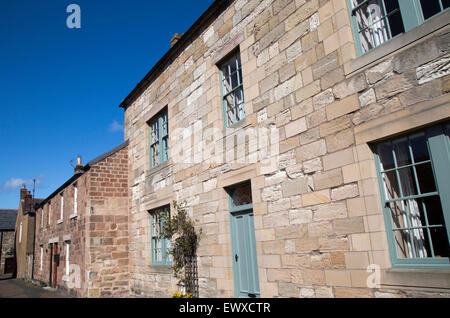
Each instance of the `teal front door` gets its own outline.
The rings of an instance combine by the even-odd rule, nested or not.
[[[253,210],[248,210],[232,213],[231,214],[231,229],[233,265],[234,287],[234,291],[235,297],[245,298],[248,297],[259,297],[260,293],[258,275],[256,249],[254,227],[253,214]]]

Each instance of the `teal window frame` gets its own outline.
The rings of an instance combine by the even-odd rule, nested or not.
[[[223,115],[224,127],[227,128],[231,127],[246,118],[245,109],[245,103],[243,85],[242,70],[242,66],[239,49],[237,50],[219,64],[222,102]],[[227,98],[231,97],[233,102],[233,118],[234,122],[230,123],[228,115]],[[232,83],[231,77],[236,73],[237,81],[237,85],[233,87],[232,84],[228,92],[224,86],[225,81]],[[240,92],[242,99],[241,103],[236,105],[236,100],[233,95]],[[231,61],[235,61],[236,70],[234,72],[230,72],[230,68],[229,66]],[[224,67],[227,67],[227,72],[228,76],[226,76],[224,71]]]
[[[168,112],[167,107],[160,112],[151,119],[148,123],[149,134],[150,152],[150,168],[154,168],[169,160],[169,133],[168,116]],[[157,149],[158,153],[156,155],[154,150]]]
[[[450,131],[450,123],[436,126],[415,132],[410,133],[377,143],[375,146],[375,161],[385,224],[390,257],[393,268],[447,269],[450,269],[450,259],[447,257],[440,257],[434,258],[433,247],[429,229],[434,226],[428,224],[427,210],[423,208],[426,221],[425,226],[420,227],[431,242],[432,257],[424,258],[400,258],[397,254],[397,248],[394,235],[394,227],[389,204],[395,201],[404,201],[412,199],[419,199],[429,196],[437,195],[440,199],[447,237],[450,245],[450,141],[449,137]],[[409,196],[392,199],[388,199],[386,193],[387,186],[383,180],[382,174],[391,170],[396,172],[396,176],[399,188],[401,193],[402,185],[399,180],[398,168],[396,163],[395,154],[393,154],[395,168],[382,171],[381,160],[376,146],[391,141],[397,140],[404,137],[408,137],[421,132],[425,133],[428,152],[430,158],[429,162],[433,171],[436,188],[436,192],[421,194],[418,185],[417,169],[413,168],[415,182],[419,193],[418,195]],[[412,149],[410,141],[408,141],[410,158],[412,159],[412,163],[411,167],[428,163],[427,161],[415,163],[412,153]],[[410,225],[409,210],[407,206],[408,224],[406,232],[410,233],[415,227]],[[411,244],[414,254],[414,244]],[[403,166],[400,168],[405,168],[409,166]],[[397,227],[397,231],[402,230]]]
[[[169,254],[171,243],[170,239],[164,238],[161,234],[164,224],[164,220],[170,217],[170,206],[165,206],[150,211],[150,222],[151,244],[151,250],[152,266],[170,266],[172,263],[170,254]],[[161,258],[157,257],[158,250],[157,242],[160,242],[160,251]]]
[[[363,48],[360,37],[356,15],[356,11],[368,4],[372,0],[365,0],[354,8],[351,0],[347,0],[348,7],[350,16],[351,24],[356,51],[358,56],[366,54],[376,49],[396,37],[409,31],[430,19],[450,9],[450,8],[443,9],[442,0],[439,0],[441,11],[430,17],[425,19],[421,8],[420,0],[398,0],[400,12],[404,28],[404,32],[392,38],[389,22],[387,25],[389,39],[379,45],[372,48],[366,52],[363,52]],[[385,8],[385,0],[381,0],[384,10]]]

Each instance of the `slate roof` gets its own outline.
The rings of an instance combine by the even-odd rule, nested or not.
[[[0,209],[0,231],[9,230],[14,230],[17,216],[17,210],[7,209]]]

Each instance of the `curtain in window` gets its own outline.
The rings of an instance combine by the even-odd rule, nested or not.
[[[367,6],[367,13],[370,27],[372,35],[373,43],[373,47],[377,47],[385,42],[389,39],[387,25],[384,18],[383,8],[380,0],[376,3],[372,3]]]

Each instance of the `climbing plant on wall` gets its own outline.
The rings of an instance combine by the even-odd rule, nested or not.
[[[172,268],[175,277],[179,280],[179,284],[185,288],[187,293],[191,293],[194,297],[198,297],[198,290],[197,255],[197,250],[199,243],[201,232],[201,228],[197,233],[194,222],[189,216],[185,204],[179,204],[174,200],[173,205],[175,210],[175,214],[164,221],[164,225],[162,231],[162,236],[167,239],[171,239],[172,245],[169,253],[172,257]]]

